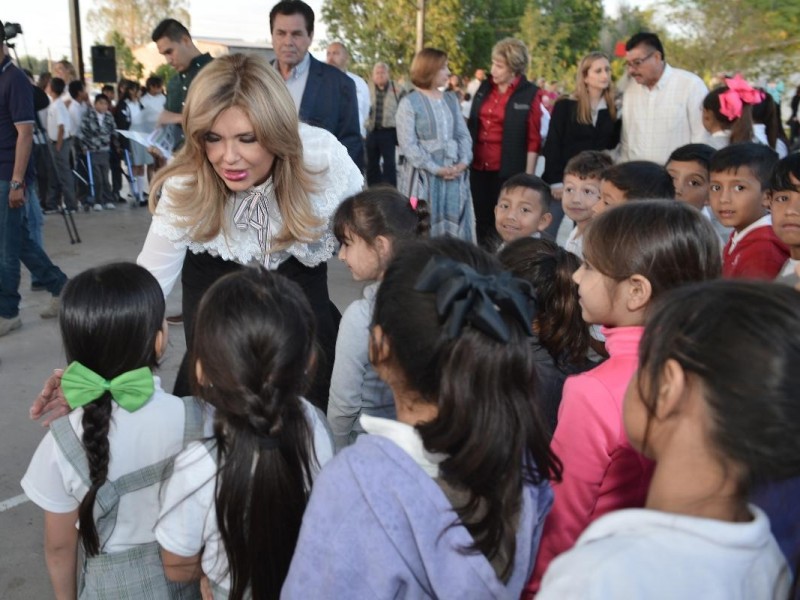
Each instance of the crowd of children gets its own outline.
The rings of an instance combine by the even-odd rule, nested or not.
[[[795,290],[800,247],[800,154],[779,158],[768,144],[755,143],[745,101],[735,124],[718,125],[728,138],[720,149],[694,143],[674,150],[665,165],[640,160],[615,165],[603,152],[583,151],[564,166],[562,205],[566,216],[555,241],[544,232],[552,221],[550,187],[535,175],[519,174],[504,182],[495,206],[496,255],[462,240],[429,237],[428,206],[389,187],[374,186],[342,202],[331,221],[340,256],[356,281],[370,282],[341,320],[326,416],[304,399],[316,365],[314,315],[298,285],[262,267],[246,267],[215,282],[199,305],[189,362],[194,397],[181,400],[162,391],[153,372],[166,342],[163,294],[148,271],[125,262],[88,270],[72,280],[62,294],[60,323],[68,367],[49,381],[33,412],[61,397],[73,411],[52,424],[21,483],[28,496],[45,511],[45,557],[56,597],[70,598],[437,598],[789,598],[800,558],[797,516],[784,500],[800,479],[800,292]],[[88,149],[98,170],[108,170],[109,101],[101,94],[81,127],[99,141]],[[717,117],[723,90],[708,100],[708,122]],[[746,137],[734,140],[733,128],[749,125]]]
[[[98,211],[114,209],[117,203],[127,202],[121,196],[123,171],[121,163],[125,163],[133,200],[145,206],[147,181],[145,170],[161,164],[143,145],[126,141],[115,129],[129,129],[149,133],[155,129],[157,118],[164,105],[163,80],[156,76],[148,78],[146,87],[142,88],[135,82],[124,79],[115,87],[109,84],[91,98],[84,84],[75,78],[74,68],[72,74],[67,70],[63,74],[72,80],[55,77],[46,72],[40,75],[38,84],[51,99],[37,114],[37,125],[46,140],[53,142],[53,152],[38,152],[34,158],[37,174],[38,197],[46,214],[62,208],[73,211],[80,209]]]

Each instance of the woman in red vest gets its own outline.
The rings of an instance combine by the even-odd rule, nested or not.
[[[541,143],[540,129],[544,91],[526,79],[525,74],[529,64],[529,53],[524,43],[514,38],[506,38],[495,45],[492,52],[491,76],[481,84],[473,100],[468,125],[473,141],[473,157],[470,179],[476,223],[476,230],[479,244],[486,245],[494,234],[494,208],[503,182],[511,176],[524,171],[533,175]]]

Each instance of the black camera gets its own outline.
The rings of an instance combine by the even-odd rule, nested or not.
[[[4,40],[7,41],[11,40],[19,34],[23,33],[20,23],[5,23],[2,27],[2,31],[0,34],[0,41]]]

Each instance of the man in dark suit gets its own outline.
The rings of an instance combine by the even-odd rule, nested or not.
[[[355,86],[350,78],[338,69],[315,59],[308,51],[313,38],[315,16],[311,7],[301,0],[284,0],[275,5],[270,12],[270,25],[273,46],[276,56],[274,64],[284,79],[298,109],[300,120],[329,131],[344,145],[353,161],[363,170],[363,143],[360,133]]]

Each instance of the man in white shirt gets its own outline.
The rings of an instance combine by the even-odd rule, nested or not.
[[[369,115],[370,103],[369,89],[366,81],[359,76],[347,70],[350,59],[349,52],[341,42],[335,41],[328,45],[326,52],[327,64],[331,65],[339,69],[352,79],[355,85],[358,107],[360,131],[362,138],[366,136],[365,124]]]
[[[657,35],[640,31],[626,42],[626,64],[629,77],[634,80],[628,87],[623,97],[621,151],[621,161],[648,160],[664,165],[674,149],[689,143],[708,143],[708,134],[702,124],[702,102],[708,92],[706,85],[698,76],[690,72],[672,67],[666,63],[663,47]]]

